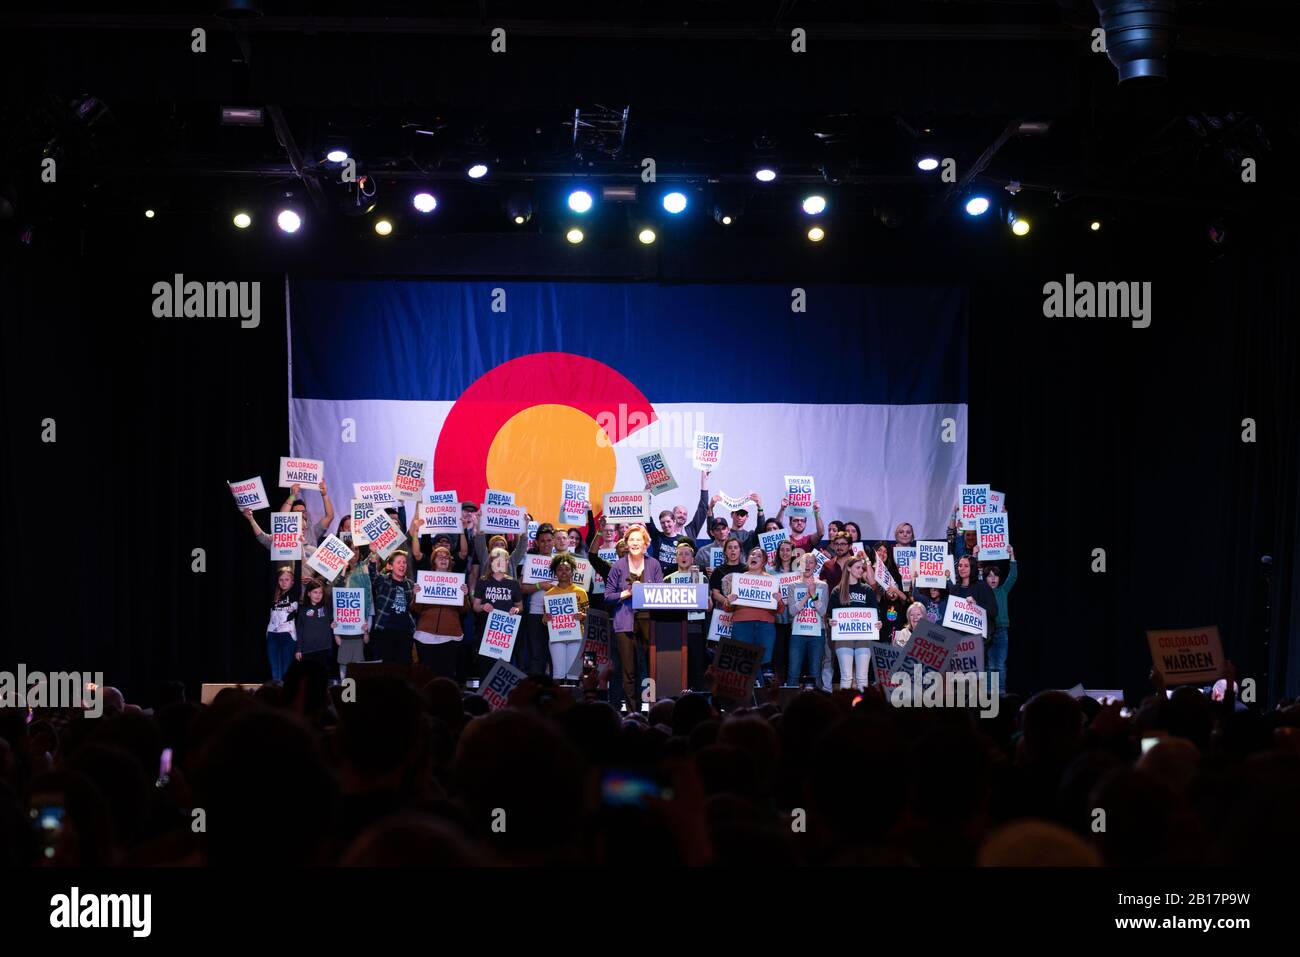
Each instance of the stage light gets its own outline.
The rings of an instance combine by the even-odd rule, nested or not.
[[[566,238],[568,242],[575,245],[580,243],[584,240],[584,235],[581,229],[575,227],[568,230],[566,234]]]
[[[758,181],[766,183],[774,181],[777,175],[775,171],[768,167],[761,167],[755,171],[755,176]]]
[[[578,213],[585,213],[591,209],[593,200],[589,192],[583,190],[575,190],[568,195],[568,205],[571,210]]]
[[[938,158],[931,156],[925,156],[918,159],[916,164],[919,169],[926,172],[932,171],[938,168],[940,164]]]
[[[1101,223],[1099,220],[1095,220],[1090,223],[1089,227],[1091,231],[1095,232],[1101,230]]]
[[[520,225],[527,223],[533,215],[533,201],[530,193],[523,190],[515,190],[508,195],[505,202],[505,211],[513,223]]]
[[[965,206],[966,213],[971,216],[979,216],[985,214],[988,210],[990,206],[989,200],[985,197],[981,196],[975,196],[968,200]]]
[[[733,221],[731,216],[727,215],[723,215],[720,219],[720,223],[723,225],[730,225]]]
[[[825,236],[825,232],[823,228],[819,226],[812,226],[807,232],[807,238],[813,242],[819,242],[823,240]]]
[[[147,219],[151,219],[155,218],[155,211],[152,209],[145,209],[144,214]]]
[[[513,218],[516,225],[523,225],[528,220],[522,215],[517,215]]]
[[[679,214],[684,211],[687,205],[687,197],[681,192],[674,191],[668,193],[664,196],[662,201],[664,209],[671,214]]]
[[[821,213],[825,210],[827,204],[825,198],[819,195],[813,195],[805,198],[802,204],[802,208],[805,213],[811,215],[817,215]]]
[[[728,226],[732,224],[738,212],[738,208],[735,204],[728,202],[725,206],[722,204],[715,204],[712,208],[712,215],[714,219],[719,225]]]
[[[415,209],[422,213],[428,213],[434,211],[437,205],[437,200],[431,193],[425,192],[419,192],[414,195],[412,199],[412,203]]]
[[[348,159],[349,155],[346,150],[339,148],[333,148],[326,155],[326,159],[332,163],[342,163]]]
[[[286,209],[279,212],[276,219],[277,225],[281,230],[287,233],[295,233],[301,227],[301,217],[293,210]]]
[[[391,234],[393,230],[392,223],[386,219],[381,219],[375,222],[374,228],[376,233],[381,236],[387,236]]]
[[[488,172],[488,166],[482,163],[477,163],[470,166],[467,170],[467,175],[472,179],[478,179],[484,177]]]
[[[1030,224],[1028,220],[1018,217],[1013,219],[1011,226],[1012,233],[1018,236],[1023,236],[1028,234],[1030,230]]]
[[[236,228],[243,229],[248,228],[251,224],[252,220],[249,214],[241,211],[235,214],[232,220],[233,224]]]
[[[645,228],[639,232],[638,237],[639,240],[642,244],[647,245],[653,244],[656,240],[656,234],[653,229]]]

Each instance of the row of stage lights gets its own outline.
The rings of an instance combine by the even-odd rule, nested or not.
[[[581,216],[591,212],[595,202],[590,191],[576,188],[568,194],[567,206],[572,213]],[[686,194],[676,189],[662,195],[661,204],[667,214],[677,216],[685,212],[690,202]],[[276,223],[281,231],[289,234],[298,233],[303,223],[301,215],[290,207],[277,210]],[[432,214],[439,203],[433,193],[423,190],[413,194],[411,202],[414,209],[422,215]],[[967,215],[975,219],[986,214],[992,205],[987,196],[977,194],[969,197],[964,206]],[[800,205],[804,214],[815,217],[825,213],[828,204],[825,197],[819,194],[805,196]],[[1008,212],[1007,223],[1014,236],[1023,237],[1031,231],[1030,220],[1013,212]],[[933,172],[940,167],[939,157],[924,156],[917,158],[916,167],[925,172]],[[825,226],[815,222],[806,229],[806,238],[812,242],[819,242],[826,238]],[[762,183],[773,183],[777,178],[777,171],[765,166],[754,170],[755,179]],[[237,229],[248,229],[252,224],[252,215],[242,209],[234,214],[232,222]],[[484,178],[490,170],[485,163],[476,163],[466,168],[466,176],[475,180]],[[392,220],[381,217],[375,221],[374,230],[381,237],[392,235],[394,228]],[[531,205],[510,212],[511,218],[516,225],[526,224],[532,216]],[[653,244],[658,236],[652,226],[642,226],[636,235],[643,245]],[[566,239],[573,244],[580,244],[586,236],[576,223],[566,230]],[[714,206],[714,220],[724,227],[732,224],[734,218],[720,206]],[[332,163],[342,163],[349,158],[345,151],[336,148],[325,157]],[[1100,220],[1092,220],[1088,227],[1093,233],[1101,229]],[[152,209],[145,209],[146,218],[153,219],[157,213]]]

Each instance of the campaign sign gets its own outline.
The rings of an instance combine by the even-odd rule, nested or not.
[[[950,595],[947,601],[942,626],[971,634],[982,636],[987,633],[987,615],[985,610],[974,601],[973,597],[962,597]]]
[[[481,511],[479,530],[485,534],[498,533],[523,534],[526,529],[527,522],[525,509],[519,506],[509,505],[484,505]]]
[[[387,559],[405,540],[405,536],[384,511],[377,511],[362,523],[362,531],[368,539],[371,547],[382,559]]]
[[[549,640],[553,642],[582,640],[582,626],[577,616],[579,611],[578,597],[574,592],[555,595],[546,595],[544,599],[545,611],[550,618],[547,624]]]
[[[356,546],[369,544],[369,540],[361,529],[365,521],[375,514],[378,507],[373,501],[361,499],[353,499],[351,503],[351,524],[352,544]]]
[[[975,485],[967,484],[960,487],[959,510],[960,529],[965,530],[976,530],[976,518],[989,510],[989,498],[990,488],[988,484]]]
[[[336,588],[332,593],[334,633],[346,636],[358,636],[363,634],[365,621],[364,608],[364,590],[360,588]]]
[[[239,510],[247,509],[256,510],[269,507],[262,479],[259,475],[240,482],[227,482],[236,503]]]
[[[634,610],[698,610],[707,608],[708,600],[708,586],[704,583],[677,582],[667,583],[645,583],[637,582],[632,585],[632,606]]]
[[[372,502],[379,508],[397,507],[392,481],[383,481],[381,482],[365,482],[353,484],[353,498]]]
[[[790,602],[790,589],[793,585],[802,580],[802,572],[798,571],[784,572],[776,574],[777,581],[781,596],[782,601],[788,605]]]
[[[582,656],[591,655],[595,658],[595,666],[598,671],[610,662],[610,647],[611,623],[607,612],[596,609],[588,609],[586,636],[582,651]]]
[[[988,498],[989,512],[1006,512],[1006,498],[1004,493],[990,489]]]
[[[832,613],[833,628],[832,637],[833,641],[866,640],[874,640],[878,638],[877,630],[879,625],[876,609],[861,607],[843,607],[834,609]]]
[[[446,533],[457,536],[464,530],[460,520],[461,510],[458,502],[434,501],[421,502],[421,516],[424,523],[420,529],[420,535],[431,535]]]
[[[527,678],[526,673],[510,664],[507,660],[499,659],[491,667],[480,686],[479,693],[489,704],[491,711],[499,710],[507,706],[509,696],[516,686]]]
[[[733,577],[732,588],[737,597],[733,604],[737,605],[775,610],[778,602],[778,586],[775,577],[764,574],[755,574],[735,573]]]
[[[768,532],[763,532],[759,534],[759,538],[760,546],[769,556],[775,553],[781,542],[789,540],[789,531],[783,528]]]
[[[552,556],[537,554],[525,554],[522,565],[523,570],[520,580],[523,583],[542,585],[556,585],[556,577],[550,568]]]
[[[883,690],[887,691],[897,686],[899,682],[895,676],[898,672],[903,656],[904,648],[885,642],[874,641],[869,644],[872,665],[875,669],[878,684]]]
[[[786,513],[787,517],[798,517],[813,518],[813,503],[815,495],[813,476],[806,476],[785,475],[785,481]]]
[[[822,569],[829,559],[825,553],[819,549],[814,552],[816,564],[815,571],[816,576],[820,576]]]
[[[331,533],[307,560],[307,565],[322,575],[326,582],[332,582],[354,556],[354,552],[336,536]]]
[[[535,544],[537,532],[540,526],[540,521],[529,521],[527,524],[526,537],[527,535],[527,547],[531,549]]]
[[[585,590],[590,592],[594,582],[595,574],[594,569],[589,561],[573,554],[577,567],[574,571],[573,576],[573,583],[577,586]]]
[[[866,554],[864,543],[860,541],[851,542],[851,554],[865,556]]]
[[[494,609],[489,612],[480,646],[479,654],[488,657],[509,660],[520,629],[521,617],[498,609]]]
[[[660,494],[677,488],[678,486],[672,473],[667,464],[662,449],[636,456],[645,479],[648,490],[653,494]]]
[[[910,678],[914,673],[914,668],[919,665],[923,674],[943,671],[953,650],[968,638],[965,634],[944,628],[922,618],[913,630],[908,642],[902,649],[903,655],[896,671],[906,672]]]
[[[455,490],[444,490],[442,491],[433,491],[428,494],[426,500],[431,503],[452,504],[459,506],[460,498]]]
[[[891,588],[898,588],[898,584],[894,579],[885,563],[877,556],[873,571],[876,582],[883,588],[887,590]]]
[[[1008,517],[1004,512],[983,514],[977,518],[977,529],[980,561],[995,561],[1010,558]]]
[[[981,636],[972,634],[964,637],[953,649],[945,666],[944,670],[953,673],[978,673],[984,671],[984,642]]]
[[[303,512],[274,512],[270,516],[271,557],[272,561],[285,560],[298,560],[302,558],[302,524]]]
[[[947,541],[922,541],[917,544],[914,580],[917,587],[924,588],[945,588],[948,582]]]
[[[392,485],[395,494],[400,498],[419,498],[425,486],[425,478],[428,467],[428,461],[409,456],[399,455],[396,460]]]
[[[694,434],[692,462],[695,469],[703,471],[713,471],[720,462],[720,451],[723,437],[722,433],[713,433],[697,431]]]
[[[751,496],[736,497],[730,496],[724,493],[719,493],[719,500],[728,512],[734,512],[742,509],[747,511],[752,501]]]
[[[288,488],[294,485],[298,485],[302,488],[314,489],[318,490],[323,473],[323,461],[312,459],[285,457],[280,457],[279,487]]]
[[[917,560],[918,550],[916,546],[894,546],[894,556],[902,581],[903,587],[910,588],[915,576],[915,568]]]
[[[562,496],[559,521],[567,523],[578,523],[585,522],[587,513],[590,507],[590,483],[565,478],[562,482]]]
[[[1223,654],[1219,632],[1215,625],[1202,628],[1148,631],[1147,635],[1153,663],[1164,677],[1167,684],[1206,684],[1222,678]]]
[[[597,554],[602,560],[611,565],[618,559],[617,548],[610,548],[601,548],[597,550]]]
[[[791,634],[798,636],[816,636],[821,634],[821,620],[817,610],[816,591],[811,592],[812,598],[811,604],[806,604],[810,593],[809,589],[803,585],[795,585],[790,588],[791,598],[790,604],[793,616],[791,622]]]
[[[513,506],[515,503],[515,493],[511,492],[506,492],[493,489],[486,489],[484,505],[507,506]]]
[[[651,493],[643,492],[611,492],[604,495],[604,515],[607,522],[624,524],[649,521]]]
[[[711,549],[709,561],[709,567],[711,570],[720,567],[724,564],[725,554],[724,550],[721,546]]]
[[[719,609],[714,611],[707,638],[710,643],[731,638],[732,632],[733,614]]]
[[[462,607],[466,598],[462,589],[465,584],[465,574],[447,571],[433,571],[421,570],[417,572],[415,601],[422,604]]]
[[[729,637],[721,640],[715,654],[713,669],[715,680],[714,697],[746,700],[751,695],[765,650],[759,645],[741,642]]]

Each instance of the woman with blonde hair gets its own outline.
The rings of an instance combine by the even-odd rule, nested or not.
[[[910,639],[912,633],[921,619],[927,618],[927,611],[925,605],[918,601],[914,601],[908,607],[906,613],[906,627],[894,630],[893,643],[901,647],[905,646]]]

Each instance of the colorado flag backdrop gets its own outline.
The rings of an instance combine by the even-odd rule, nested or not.
[[[654,512],[682,503],[693,515],[702,475],[690,465],[694,432],[722,432],[721,461],[708,480],[710,491],[738,497],[757,491],[770,518],[780,507],[784,475],[812,475],[824,517],[856,520],[867,538],[890,537],[898,521],[912,521],[919,538],[942,536],[959,485],[966,481],[967,295],[962,287],[942,285],[829,285],[804,288],[805,312],[793,312],[789,285],[658,285],[649,283],[381,281],[297,279],[289,282],[291,455],[323,458],[337,511],[345,511],[353,482],[390,479],[398,454],[429,459],[433,474],[425,491],[455,489],[462,499],[481,502],[486,487],[511,492],[539,521],[557,520],[563,479],[588,480],[596,508],[607,491],[640,491],[644,485],[636,455],[662,448],[680,487],[655,497]]]

